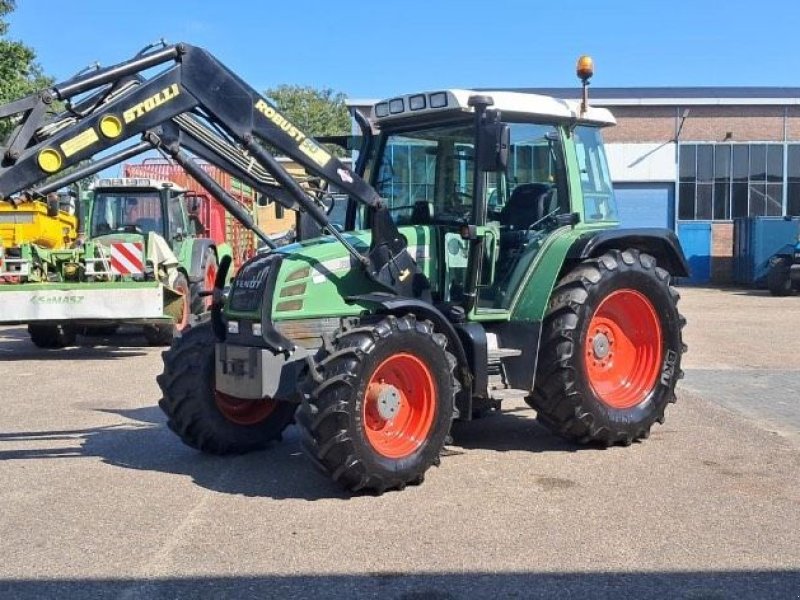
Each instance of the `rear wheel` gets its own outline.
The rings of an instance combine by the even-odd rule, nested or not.
[[[235,398],[215,391],[215,339],[210,322],[193,328],[176,340],[172,348],[163,353],[164,371],[157,379],[163,395],[158,404],[168,417],[168,426],[189,446],[211,454],[235,454],[264,449],[271,441],[280,439],[282,431],[291,423],[296,408],[295,404],[268,399],[250,400]]]
[[[770,268],[768,272],[767,279],[768,289],[773,296],[787,296],[792,294],[792,283],[790,277],[790,261],[786,258],[778,258],[774,264]]]
[[[542,347],[534,390],[527,400],[536,410],[539,421],[558,434],[581,443],[596,442],[606,445],[619,444],[627,445],[636,440],[647,437],[654,422],[663,422],[666,405],[675,401],[674,387],[681,375],[680,362],[684,348],[681,331],[685,321],[677,310],[678,292],[669,286],[669,274],[657,266],[654,258],[635,249],[609,251],[597,259],[585,261],[562,279],[552,294],[549,310],[544,322]]]
[[[111,336],[115,334],[119,329],[119,325],[94,325],[92,326],[87,326],[82,329],[82,335],[89,336]]]
[[[28,325],[28,332],[32,341],[37,347],[45,349],[57,349],[67,347],[75,344],[77,334],[75,328],[68,324],[60,323],[58,324],[32,324]]]
[[[184,274],[179,273],[174,282],[173,289],[182,293],[182,306],[180,315],[173,323],[161,325],[145,325],[143,332],[145,337],[149,345],[154,346],[169,346],[177,335],[187,330],[189,326],[191,312],[190,303],[190,290],[187,278]]]
[[[316,370],[309,372],[306,386],[310,393],[301,406],[297,418],[303,436],[304,448],[316,464],[351,491],[368,490],[379,493],[389,489],[401,489],[410,484],[421,483],[429,466],[439,463],[439,456],[447,438],[454,412],[454,399],[459,386],[454,376],[455,358],[446,350],[446,336],[436,332],[430,322],[417,320],[413,314],[400,317],[389,316],[377,321],[339,330],[329,348],[322,348],[316,358]]]

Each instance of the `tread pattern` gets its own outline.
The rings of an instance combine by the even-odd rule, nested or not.
[[[364,490],[379,494],[392,489],[400,489],[423,482],[425,471],[432,465],[439,465],[441,447],[417,467],[417,472],[410,477],[373,470],[359,456],[353,436],[358,434],[351,429],[352,399],[362,383],[364,358],[381,343],[397,333],[412,330],[434,341],[446,356],[453,393],[450,399],[439,398],[440,406],[455,412],[455,398],[460,388],[455,375],[456,359],[446,348],[448,339],[442,334],[436,332],[431,321],[417,319],[412,313],[397,317],[391,315],[373,323],[366,324],[362,321],[354,326],[344,326],[321,348],[313,365],[309,366],[304,385],[304,398],[297,413],[297,423],[300,429],[303,448],[313,463],[339,483],[353,492]]]
[[[552,293],[547,314],[544,321],[542,345],[534,390],[526,399],[527,403],[537,410],[537,420],[552,431],[566,438],[582,444],[593,443],[609,446],[618,444],[626,446],[637,440],[647,438],[654,422],[663,423],[666,405],[677,401],[674,392],[675,382],[683,376],[682,371],[676,372],[667,391],[666,402],[655,403],[654,410],[634,426],[621,424],[615,427],[605,423],[599,423],[587,406],[587,401],[578,384],[578,379],[583,376],[576,367],[572,359],[576,355],[579,332],[582,325],[579,312],[587,301],[591,288],[622,269],[642,270],[652,275],[667,289],[671,300],[676,309],[680,294],[670,283],[670,274],[657,266],[655,258],[636,249],[610,250],[597,258],[584,261],[560,280]],[[687,321],[678,312],[678,323],[681,353],[687,351],[680,332]]]
[[[282,431],[291,423],[297,405],[286,403],[279,403],[275,410],[264,422],[251,426],[239,426],[226,420],[216,408],[213,397],[214,350],[216,341],[210,323],[204,323],[189,330],[175,340],[172,347],[162,353],[165,371],[156,378],[163,395],[158,404],[168,418],[167,425],[186,444],[203,452],[220,455],[238,454],[265,449],[273,440],[280,440]]]

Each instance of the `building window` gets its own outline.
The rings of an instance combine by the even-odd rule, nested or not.
[[[679,195],[678,220],[729,220],[734,218],[752,216],[783,216],[784,185],[788,186],[789,214],[796,214],[800,209],[800,145],[768,144],[681,144],[679,168]],[[784,154],[788,149],[788,180],[784,171]]]
[[[796,216],[800,216],[800,144],[793,144],[788,146],[787,159],[787,215]]]

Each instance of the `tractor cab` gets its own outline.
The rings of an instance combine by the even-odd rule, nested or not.
[[[462,305],[475,316],[507,318],[534,258],[553,235],[566,228],[610,228],[618,223],[608,166],[603,147],[601,128],[616,122],[608,111],[592,107],[582,112],[579,103],[522,93],[449,90],[402,96],[379,102],[373,109],[379,133],[366,166],[366,176],[389,207],[392,218],[403,234],[417,241],[411,255],[422,260],[434,301]],[[368,221],[368,209],[362,209],[361,223]],[[426,249],[419,251],[424,238]]]
[[[119,242],[142,242],[146,244],[151,233],[169,241],[173,248],[193,231],[183,202],[185,190],[171,183],[145,178],[114,178],[100,180],[92,187],[93,197],[89,220],[86,232],[89,238],[106,243]]]

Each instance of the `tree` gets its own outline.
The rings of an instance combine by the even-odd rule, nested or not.
[[[309,86],[291,85],[285,84],[266,90],[265,94],[288,119],[302,130],[312,136],[347,134],[351,131],[351,123],[349,113],[345,101],[345,95],[328,88],[317,89]],[[335,148],[336,154],[342,154],[341,148]]]
[[[16,0],[0,0],[0,104],[21,98],[40,89],[45,88],[52,84],[52,79],[44,75],[41,68],[35,60],[35,51],[21,42],[8,39],[8,24],[5,17],[16,9]],[[7,119],[0,123],[0,140],[4,140],[13,126]]]

